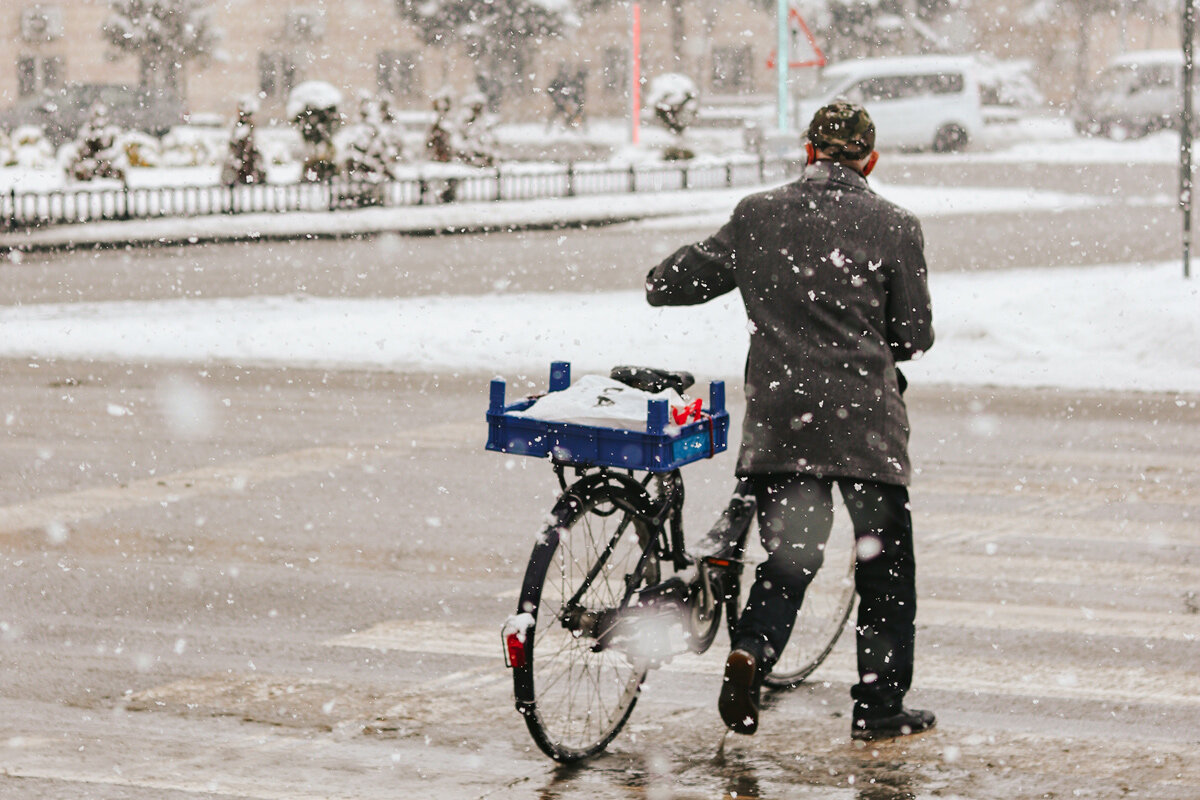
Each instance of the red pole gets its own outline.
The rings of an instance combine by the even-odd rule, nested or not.
[[[639,142],[640,104],[640,74],[641,70],[640,51],[641,24],[639,3],[632,3],[632,22],[631,37],[632,41],[631,100],[632,123],[631,142],[636,146]]]

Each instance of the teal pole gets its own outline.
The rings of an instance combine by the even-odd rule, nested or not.
[[[1183,53],[1184,59],[1182,79],[1183,91],[1180,125],[1180,163],[1180,203],[1183,216],[1183,276],[1188,279],[1191,275],[1192,223],[1193,187],[1192,168],[1194,99],[1193,94],[1194,76],[1194,39],[1196,20],[1195,0],[1184,0],[1183,32]]]
[[[788,73],[790,57],[790,51],[788,31],[788,0],[777,0],[777,92],[778,128],[781,133],[787,133],[789,128],[788,117]]]

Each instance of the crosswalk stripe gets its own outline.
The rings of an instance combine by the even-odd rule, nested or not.
[[[1020,498],[1024,509],[1034,509],[1034,515],[1043,510],[1049,518],[1093,511],[1097,506],[1140,502],[1170,505],[1196,505],[1195,493],[1187,489],[1187,479],[1177,476],[1168,483],[1148,481],[1131,481],[1126,477],[1115,477],[1108,481],[1073,481],[1066,477],[990,477],[971,474],[956,475],[948,471],[937,474],[924,474],[913,482],[913,495],[954,494]],[[1192,470],[1193,483],[1200,483],[1200,476]]]
[[[983,511],[970,514],[939,512],[923,507],[921,499],[914,500],[914,518],[918,543],[957,543],[982,542],[997,538],[1043,541],[1050,539],[1069,539],[1081,547],[1090,542],[1121,543],[1136,541],[1160,547],[1200,545],[1200,527],[1193,524],[1163,522],[1143,523],[1135,526],[1126,521],[1096,518],[1094,505],[1079,508],[1074,512],[1059,507],[1038,511],[1024,510],[1020,513],[990,513]]]
[[[919,654],[917,688],[1003,695],[1200,706],[1200,691],[1187,691],[1195,682],[1188,673],[1164,670],[1148,673],[1141,665],[1127,669],[1065,663],[1051,667],[1024,663],[995,662],[979,657],[943,656],[937,649],[925,648]],[[1186,639],[1187,633],[1175,631],[1162,615],[1105,611],[1086,612],[1079,610],[925,600],[919,616],[922,625],[950,625],[958,629],[985,630],[1034,630],[1074,636],[1127,635],[1148,641]],[[325,646],[358,647],[377,650],[495,658],[498,664],[502,663],[499,622],[493,631],[477,627],[416,620],[386,622],[324,642]],[[846,635],[814,678],[849,683],[856,681],[852,637]],[[663,670],[708,675],[721,675],[724,655],[716,648],[701,656],[688,654],[675,658]]]
[[[1200,614],[1164,613],[1070,607],[1059,607],[922,599],[919,604],[918,619],[920,625],[937,625],[968,629],[1046,632],[1085,637],[1126,637],[1145,640],[1200,641]]]
[[[1036,556],[964,555],[959,551],[945,552],[935,547],[922,549],[918,556],[918,573],[922,579],[933,578],[951,580],[970,578],[992,579],[1001,578],[1011,583],[1057,584],[1073,586],[1124,586],[1146,588],[1157,584],[1176,587],[1200,585],[1200,565],[1192,566],[1177,563],[1144,563],[1082,559],[1049,558]]]

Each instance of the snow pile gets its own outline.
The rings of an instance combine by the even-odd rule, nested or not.
[[[645,101],[651,108],[662,104],[673,106],[678,106],[697,97],[699,93],[695,83],[688,77],[679,73],[667,73],[657,76],[652,80],[647,92]]]
[[[306,112],[331,111],[337,109],[343,99],[340,91],[328,82],[314,80],[303,82],[294,87],[289,95],[286,107],[287,117],[293,119]]]

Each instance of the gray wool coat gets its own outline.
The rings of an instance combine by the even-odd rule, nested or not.
[[[808,166],[798,181],[742,199],[728,223],[707,240],[680,249],[648,273],[646,292],[650,305],[694,305],[738,289],[752,328],[744,378],[747,403],[737,473],[742,476],[769,473],[802,473],[906,485],[911,477],[908,450],[909,425],[896,365],[933,345],[933,332],[921,227],[915,216],[874,193],[860,173],[836,162],[820,161]]]

